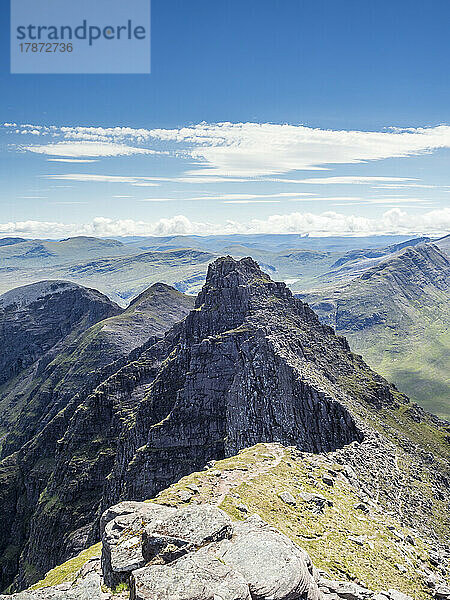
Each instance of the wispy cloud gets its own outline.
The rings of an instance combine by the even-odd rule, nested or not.
[[[185,173],[187,177],[221,178],[225,179],[280,175],[297,170],[322,170],[337,164],[354,164],[387,159],[415,156],[444,148],[450,148],[450,127],[446,125],[424,128],[390,128],[380,131],[330,130],[294,125],[266,123],[233,123],[226,122],[214,124],[202,123],[194,126],[175,129],[138,129],[126,127],[114,127],[108,128],[83,126],[67,127],[43,126],[30,124],[4,127],[9,134],[31,135],[42,138],[49,137],[52,141],[48,144],[23,146],[29,151],[70,158],[83,157],[119,156],[167,152],[174,157],[184,157],[190,161],[195,160],[198,167]],[[409,178],[382,178],[377,181],[409,181]],[[375,182],[377,178],[359,178],[359,183]],[[345,183],[342,177],[334,183]]]
[[[258,204],[265,203],[280,203],[280,200],[224,200],[226,201],[222,201],[222,203],[227,204],[249,204],[260,203]]]
[[[152,179],[146,184],[150,187],[157,186],[160,184],[153,181],[154,178],[112,175],[86,174],[50,174],[48,175],[43,175],[43,178],[55,180],[65,180],[83,182],[117,183],[126,183],[134,185],[142,179]]]
[[[46,160],[49,162],[53,162],[74,163],[91,163],[98,162],[98,160],[96,159],[79,159],[59,158],[50,158]]]
[[[329,176],[325,177],[320,177],[300,179],[275,179],[272,181],[307,184],[333,185],[337,184],[354,185],[368,185],[381,182],[400,182],[415,181],[415,179],[398,177],[380,176]]]
[[[156,150],[129,146],[112,142],[100,142],[88,141],[78,142],[75,141],[71,142],[59,142],[54,144],[23,146],[22,149],[35,153],[54,156],[69,157],[104,157],[127,156],[137,154],[157,154]]]

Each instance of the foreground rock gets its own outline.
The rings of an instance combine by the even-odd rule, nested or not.
[[[345,582],[328,579],[314,567],[307,553],[283,534],[269,525],[257,515],[252,515],[244,521],[234,522],[219,508],[208,505],[198,505],[176,508],[151,503],[123,502],[107,510],[102,517],[103,545],[102,559],[93,558],[84,565],[75,577],[74,582],[35,590],[28,590],[12,596],[0,596],[0,600],[274,600],[412,600],[409,596],[392,589],[376,593],[353,582]],[[434,597],[447,600],[446,591],[443,587]]]
[[[157,565],[137,570],[133,574],[130,598],[134,600],[189,600],[218,600],[251,600],[250,591],[245,579],[242,575],[211,555],[202,552],[183,557],[168,566]]]
[[[252,598],[276,600],[296,599],[317,600],[320,596],[310,558],[285,535],[272,528],[256,515],[241,523],[233,523],[224,512],[214,506],[188,506],[177,509],[144,503],[136,507],[136,513],[123,515],[120,503],[107,513],[114,517],[105,526],[103,537],[103,572],[106,583],[116,585],[121,582],[131,582],[131,599],[213,600],[218,597],[224,600],[244,600]]]

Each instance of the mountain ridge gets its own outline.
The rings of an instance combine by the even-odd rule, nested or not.
[[[450,382],[447,377],[450,340],[448,333],[450,326],[450,260],[446,253],[431,243],[405,248],[395,255],[368,270],[355,280],[328,290],[298,295],[310,303],[323,322],[332,326],[341,334],[347,336],[353,349],[362,354],[374,368],[397,383],[400,389],[429,409],[449,417],[448,392]]]
[[[356,472],[368,494],[377,498],[382,505],[401,509],[405,522],[441,541],[449,529],[443,512],[448,492],[444,481],[448,481],[448,425],[423,411],[367,367],[360,357],[351,353],[345,338],[335,336],[333,328],[322,324],[310,307],[294,297],[284,283],[273,282],[250,257],[238,261],[226,256],[209,265],[207,281],[192,311],[158,340],[150,341],[84,399],[67,405],[22,449],[0,462],[0,513],[12,515],[0,532],[2,576],[5,585],[13,580],[16,590],[40,578],[48,569],[98,541],[98,521],[104,509],[122,499],[147,499],[209,461],[232,455],[244,447],[261,442],[278,442],[312,452],[339,452],[341,461]],[[46,467],[36,461],[45,446],[47,456],[55,456]],[[6,538],[18,548],[13,557],[4,545]],[[427,483],[418,494],[417,484],[425,476]],[[29,516],[24,523],[23,505]]]

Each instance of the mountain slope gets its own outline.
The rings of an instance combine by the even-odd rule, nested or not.
[[[33,366],[0,390],[0,406],[13,408],[14,421],[6,421],[7,414],[3,416],[4,427],[9,431],[4,439],[1,456],[6,456],[17,450],[43,428],[75,396],[81,397],[90,391],[108,375],[116,371],[131,352],[155,337],[162,337],[167,329],[185,317],[193,306],[193,299],[164,284],[157,283],[152,286],[138,297],[120,314],[100,321],[79,335],[73,336],[60,343],[50,356],[38,366]]]
[[[353,350],[361,354],[373,368],[397,384],[399,388],[427,409],[450,419],[450,362],[450,260],[448,255],[433,245],[427,244],[413,248],[408,247],[393,257],[367,271],[361,277],[324,293],[299,295],[308,301],[324,323],[333,326],[337,332],[347,337]]]
[[[61,281],[43,281],[39,283],[14,289],[0,296],[0,346],[2,350],[0,358],[0,384],[4,383],[40,358],[67,335],[82,331],[100,320],[120,312],[120,308],[99,292],[72,283]]]
[[[364,364],[361,358],[352,354],[345,339],[336,336],[331,328],[322,325],[311,309],[293,296],[284,284],[271,281],[250,257],[237,262],[230,257],[217,260],[209,267],[207,281],[197,299],[195,309],[162,340],[146,346],[140,354],[97,387],[93,393],[75,406],[70,404],[18,452],[0,463],[0,515],[9,514],[0,531],[2,554],[0,562],[3,585],[14,579],[17,588],[39,579],[47,570],[98,540],[98,521],[103,509],[121,499],[147,499],[183,476],[204,466],[210,459],[221,459],[258,442],[279,442],[311,453],[339,452],[340,460],[356,473],[365,491],[382,505],[401,512],[404,523],[435,536],[437,544],[449,534],[445,507],[448,502],[448,434],[445,424],[420,410]],[[50,470],[38,460],[44,450],[54,456]]]

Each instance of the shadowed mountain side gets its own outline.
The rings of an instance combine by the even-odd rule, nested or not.
[[[0,424],[9,432],[4,439],[2,453],[4,457],[17,450],[34,435],[43,429],[48,422],[75,396],[81,397],[90,391],[108,375],[116,371],[132,351],[154,338],[163,336],[165,331],[175,323],[183,319],[193,306],[193,299],[164,284],[159,283],[152,286],[135,299],[125,311],[118,315],[101,321],[78,336],[72,336],[61,343],[19,378],[14,379],[0,390],[0,405],[3,409]]]
[[[69,335],[78,334],[102,319],[121,313],[121,309],[100,292],[65,281],[42,281],[42,282],[14,289],[0,296],[0,346],[2,350],[0,357],[0,385],[5,383],[45,355],[53,347]]]

